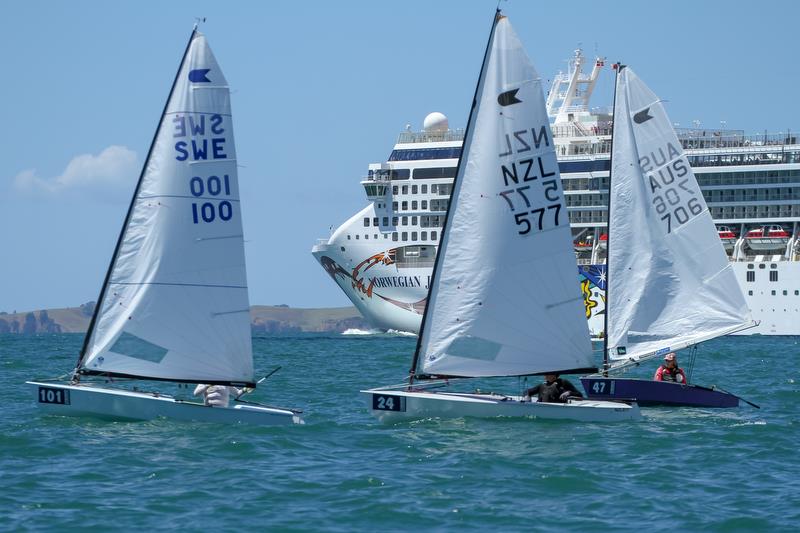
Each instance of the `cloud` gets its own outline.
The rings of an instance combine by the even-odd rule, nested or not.
[[[49,194],[57,194],[73,191],[96,193],[102,196],[120,196],[131,191],[140,170],[140,166],[135,152],[123,146],[111,145],[97,155],[89,154],[78,155],[71,160],[61,174],[52,178],[41,178],[34,169],[25,170],[14,178],[15,187],[20,191]]]

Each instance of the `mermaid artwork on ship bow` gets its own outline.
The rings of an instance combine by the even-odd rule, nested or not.
[[[368,277],[367,272],[374,267],[380,265],[387,266],[394,265],[396,261],[397,249],[393,248],[388,250],[375,254],[360,262],[349,272],[328,256],[322,256],[319,261],[327,273],[347,292],[346,283],[361,298],[371,298],[375,296],[393,305],[421,316],[425,308],[427,297],[413,302],[404,302],[380,293],[380,289],[419,287],[427,291],[430,276],[376,276]]]

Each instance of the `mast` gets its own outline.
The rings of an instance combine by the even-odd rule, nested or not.
[[[607,230],[606,253],[606,285],[605,298],[606,304],[604,318],[603,359],[603,374],[607,376],[608,370],[610,366],[608,355],[608,322],[610,306],[609,307],[610,280],[609,273],[611,241],[611,200],[612,196],[611,191],[611,184],[613,169],[613,156],[614,130],[617,125],[617,118],[616,114],[617,102],[617,91],[619,75],[621,71],[625,66],[618,62],[613,65],[615,72],[615,82],[612,115],[613,125],[612,129],[609,164],[608,196],[607,207]]]
[[[170,102],[172,98],[181,71],[194,39],[197,34],[197,24],[195,24],[187,44],[160,117],[159,122],[155,131],[134,192],[111,259],[85,338],[81,351],[72,376],[73,381],[79,381],[80,375],[80,367],[86,355],[90,341],[93,335],[98,315],[103,305],[111,275],[115,267],[118,257],[120,248],[134,208],[149,161]]]
[[[416,346],[409,372],[409,387],[413,384],[419,360],[421,347],[426,321],[429,311],[431,299],[430,294],[439,269],[442,245],[449,226],[451,204],[449,204],[444,220],[439,248],[437,252],[429,283],[428,296],[422,318]],[[498,21],[504,17],[498,7],[494,15],[486,48],[474,94],[467,123],[465,130],[461,153],[456,169],[456,173],[453,182],[453,190],[462,168],[464,151],[466,147],[473,124],[474,112],[477,106],[477,100],[482,80],[483,80],[496,27]]]

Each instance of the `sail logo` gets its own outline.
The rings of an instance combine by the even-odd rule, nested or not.
[[[197,83],[210,83],[211,81],[207,76],[211,69],[197,69],[191,70],[188,74],[188,78],[190,82]]]
[[[518,99],[516,95],[520,89],[518,88],[508,91],[504,92],[497,96],[497,100],[499,105],[504,107],[512,105],[517,103],[521,103],[522,101]]]
[[[647,121],[653,118],[653,116],[649,114],[650,107],[648,107],[636,113],[633,118],[634,122],[638,124],[642,124]]]

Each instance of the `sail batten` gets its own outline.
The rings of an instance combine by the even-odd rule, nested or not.
[[[618,74],[615,101],[609,219],[609,240],[615,252],[608,260],[607,302],[607,356],[613,366],[633,360],[637,361],[679,349],[744,328],[751,323],[750,313],[722,245],[696,179],[660,99],[627,66]]]
[[[253,368],[248,299],[236,155],[227,82],[204,36],[193,31],[142,171],[101,295],[78,372],[89,375],[96,374],[184,382],[221,383],[253,383]],[[197,86],[214,90],[196,91]]]
[[[426,374],[468,377],[529,375],[573,369],[594,369],[580,288],[575,277],[571,233],[540,79],[506,17],[496,18],[478,84],[438,253],[428,302],[418,343],[421,370]]]

